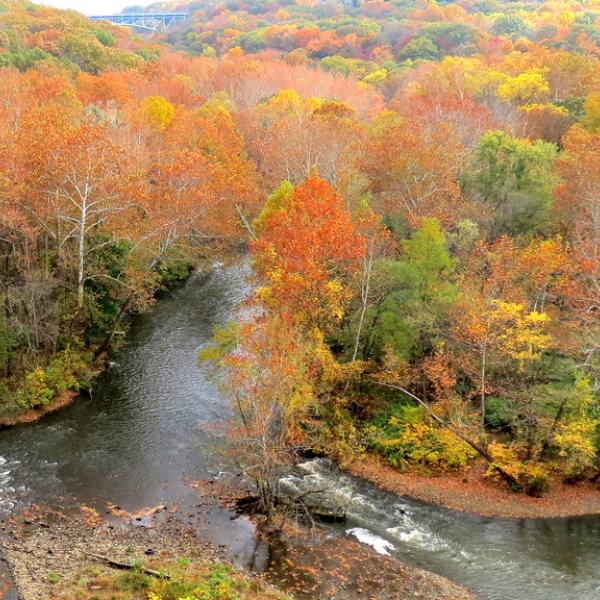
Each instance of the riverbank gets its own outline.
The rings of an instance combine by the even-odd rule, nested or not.
[[[600,488],[590,483],[565,484],[559,481],[552,482],[550,491],[540,498],[513,492],[503,483],[497,483],[484,477],[485,465],[477,462],[464,472],[427,476],[399,471],[374,455],[367,454],[345,467],[348,473],[366,480],[386,491],[402,496],[407,496],[428,503],[464,512],[476,513],[483,516],[532,519],[568,517],[600,514]]]
[[[188,581],[199,581],[198,585],[209,585],[214,579],[225,580],[231,589],[231,595],[214,595],[220,599],[239,598],[243,600],[315,600],[323,598],[330,600],[394,599],[401,600],[475,600],[475,596],[464,588],[444,578],[381,555],[350,539],[322,532],[294,530],[287,535],[285,541],[272,546],[268,568],[261,575],[238,571],[228,564],[223,551],[200,538],[196,527],[160,507],[136,516],[122,514],[104,519],[93,510],[85,508],[78,514],[68,516],[54,511],[31,509],[2,524],[0,540],[3,552],[14,578],[16,592],[20,600],[61,599],[146,599],[149,589],[158,585],[143,569],[164,570],[182,586]],[[133,569],[117,569],[104,559],[127,565],[138,565]]]
[[[35,408],[25,409],[21,412],[14,412],[16,414],[0,416],[0,429],[5,429],[21,425],[25,425],[37,422],[46,416],[58,411],[70,405],[80,393],[73,390],[65,390],[58,395],[57,398],[48,404]]]
[[[143,569],[170,572],[172,581],[184,589],[187,571],[200,586],[209,581],[215,573],[219,574],[236,588],[244,589],[248,592],[240,597],[246,600],[285,600],[285,596],[276,592],[264,581],[239,572],[228,565],[222,550],[199,538],[190,524],[161,508],[151,510],[140,516],[114,516],[103,520],[94,510],[85,508],[78,514],[65,515],[54,511],[33,509],[14,517],[2,526],[1,544],[3,553],[10,568],[19,600],[64,599],[146,599],[154,582],[151,575],[147,577]],[[104,559],[125,565],[134,565],[133,569],[118,568]]]
[[[443,577],[378,553],[350,538],[324,532],[297,531],[287,536],[286,543],[272,548],[270,565],[267,574],[269,580],[292,595],[297,600],[382,600],[386,599],[409,600],[476,600],[476,596],[466,588]]]
[[[99,346],[88,346],[79,354],[68,350],[64,351],[77,362],[79,368],[62,374],[61,386],[52,385],[50,371],[54,377],[60,370],[61,364],[52,364],[53,360],[59,358],[59,354],[47,357],[49,364],[35,371],[23,374],[23,387],[30,375],[35,374],[33,389],[34,397],[23,403],[19,398],[20,392],[18,386],[7,396],[0,398],[0,430],[38,422],[45,417],[70,405],[80,394],[80,390],[87,390],[91,382],[106,370],[108,354],[112,347],[112,334],[108,334],[108,348],[103,350],[104,342]],[[211,271],[206,260],[202,258],[195,266],[187,263],[181,273],[167,271],[162,274],[162,279],[154,291],[148,305],[160,299],[161,295],[185,284],[194,273],[207,275]],[[131,318],[140,312],[133,310],[125,310],[111,326],[115,328],[119,326],[128,329]],[[61,387],[69,379],[68,390]],[[37,396],[52,399],[40,401]],[[0,390],[4,383],[0,377]],[[4,393],[7,394],[8,387],[4,386]],[[82,355],[87,355],[85,361]]]

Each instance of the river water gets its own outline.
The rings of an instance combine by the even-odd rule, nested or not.
[[[91,398],[84,398],[37,424],[0,432],[0,509],[7,511],[29,502],[70,507],[83,503],[103,510],[109,501],[129,510],[161,504],[182,508],[198,504],[198,494],[190,489],[188,480],[218,477],[222,466],[213,451],[211,427],[228,415],[228,405],[209,378],[207,368],[197,366],[198,351],[210,341],[213,328],[235,317],[236,308],[247,293],[247,266],[217,267],[208,275],[193,275],[185,286],[166,293],[151,312],[136,318],[126,344],[113,355],[111,368],[98,379]],[[483,518],[437,508],[381,492],[374,487],[340,473],[325,460],[306,462],[285,484],[292,489],[329,486],[336,501],[348,506],[348,522],[342,530],[377,549],[460,582],[489,600],[600,600],[600,517],[535,521]],[[205,503],[205,535],[215,543],[227,545],[230,556],[239,564],[251,564],[258,548],[252,527],[245,519],[233,519],[229,512],[209,502]]]

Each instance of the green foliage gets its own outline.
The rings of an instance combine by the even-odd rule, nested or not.
[[[260,582],[236,572],[231,566],[220,563],[200,564],[182,559],[164,566],[164,570],[158,565],[152,565],[153,569],[159,573],[169,574],[169,578],[148,576],[143,570],[143,563],[138,560],[134,561],[134,568],[113,577],[108,577],[102,573],[86,573],[89,578],[88,586],[93,586],[97,591],[97,598],[104,600],[129,600],[140,597],[150,600],[289,600],[287,596],[268,589]],[[67,597],[79,597],[79,590],[69,588],[73,595]],[[62,582],[64,590],[66,582]]]
[[[137,50],[136,53],[138,55],[148,62],[154,62],[160,59],[161,52],[160,48],[156,47],[144,47]]]
[[[315,408],[315,414],[322,419],[322,424],[311,438],[315,440],[315,449],[332,455],[344,466],[356,459],[364,450],[360,427],[346,401],[342,398],[337,398]]]
[[[61,393],[67,390],[77,391],[81,388],[82,382],[89,381],[91,374],[90,368],[92,357],[90,353],[82,353],[68,348],[54,357],[46,368],[37,368],[26,374],[24,383],[17,395],[17,403],[26,408],[36,408],[47,405]]]
[[[279,186],[268,198],[263,208],[253,224],[258,232],[272,213],[280,209],[286,201],[290,199],[295,189],[289,180],[283,180]]]
[[[438,50],[440,56],[449,55],[468,55],[477,52],[475,44],[476,38],[475,30],[470,25],[459,23],[439,22],[422,27],[421,35],[431,40]]]
[[[108,56],[104,47],[93,32],[81,31],[73,31],[66,34],[60,42],[61,49],[65,56],[67,58],[83,70],[92,73],[100,73],[109,63]]]
[[[0,312],[0,371],[5,370],[8,364],[15,356],[15,352],[19,347],[21,342],[17,330],[9,325],[4,314]],[[3,302],[7,302],[5,298]]]
[[[568,97],[563,99],[554,101],[553,104],[560,108],[564,108],[568,112],[570,117],[575,121],[580,121],[584,116],[585,112],[584,105],[585,99],[582,97]]]
[[[488,396],[486,399],[486,410],[485,419],[486,425],[493,429],[503,429],[512,425],[514,414],[512,403],[510,399],[503,397]]]
[[[90,344],[102,340],[112,325],[119,312],[122,305],[121,296],[123,292],[123,286],[119,282],[124,278],[128,255],[132,246],[126,241],[111,240],[108,235],[98,233],[90,239],[89,244],[97,248],[90,256],[89,266],[95,271],[103,274],[104,276],[89,279],[86,283],[85,288],[86,309],[88,321],[84,336],[86,343]]]
[[[237,38],[234,44],[235,46],[239,46],[249,52],[257,52],[265,48],[267,44],[264,38],[264,32],[260,30],[255,30],[241,35]]]
[[[440,56],[439,48],[437,46],[430,38],[423,36],[418,36],[406,44],[398,54],[398,60],[437,60]]]
[[[16,51],[10,52],[0,55],[0,66],[14,67],[22,71],[26,71],[40,61],[48,59],[51,55],[38,48],[23,48]]]
[[[109,32],[105,30],[99,29],[95,29],[97,30],[93,30],[93,33],[101,44],[104,46],[111,47],[116,44],[116,40],[114,36]]]
[[[150,589],[152,581],[152,578],[143,571],[140,564],[135,568],[127,571],[120,575],[116,583],[117,590],[125,591],[141,591]]]
[[[55,572],[50,572],[47,577],[49,583],[53,584],[53,585],[58,583],[61,579],[61,575]]]
[[[179,600],[183,598],[186,600],[241,600],[236,590],[237,584],[232,575],[232,568],[223,564],[214,564],[208,570],[203,581],[196,581],[186,582],[175,580],[164,581],[159,583],[156,596],[162,600]]]
[[[160,283],[165,286],[177,282],[181,282],[187,279],[192,268],[191,258],[188,253],[174,250],[168,254],[158,267],[157,271]]]
[[[532,142],[515,138],[501,131],[490,131],[482,136],[469,167],[463,177],[463,184],[467,193],[476,199],[489,206],[492,237],[506,232],[515,235],[537,232],[548,232],[550,228],[550,211],[552,204],[552,190],[555,180],[552,169],[553,162],[556,157],[556,147],[552,144],[539,140]]]
[[[363,78],[376,69],[376,65],[373,65],[365,61],[358,59],[347,58],[339,55],[332,55],[322,59],[320,63],[323,70],[330,72],[342,74],[346,76],[350,76],[352,75],[361,78]]]
[[[512,13],[499,16],[495,21],[492,30],[496,35],[502,35],[513,38],[517,38],[525,34],[527,30],[527,26],[523,19],[517,15]]]
[[[435,219],[423,219],[421,227],[412,237],[402,242],[403,251],[399,260],[381,259],[374,266],[373,285],[387,290],[383,300],[366,311],[365,320],[370,334],[364,339],[363,358],[381,357],[387,347],[396,354],[407,359],[413,356],[423,356],[432,346],[438,324],[455,299],[456,287],[453,280],[457,261],[449,256],[443,232]]]

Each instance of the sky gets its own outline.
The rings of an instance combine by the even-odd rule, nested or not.
[[[68,8],[77,10],[87,15],[98,14],[111,14],[120,12],[126,6],[130,6],[134,5],[141,6],[150,4],[150,1],[140,0],[37,0],[36,3],[43,4],[60,8]]]

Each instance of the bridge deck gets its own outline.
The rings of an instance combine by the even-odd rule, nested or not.
[[[174,12],[172,13],[134,13],[103,15],[97,15],[89,16],[89,19],[94,20],[106,20],[139,18],[178,18],[185,19],[189,17],[189,13]]]

